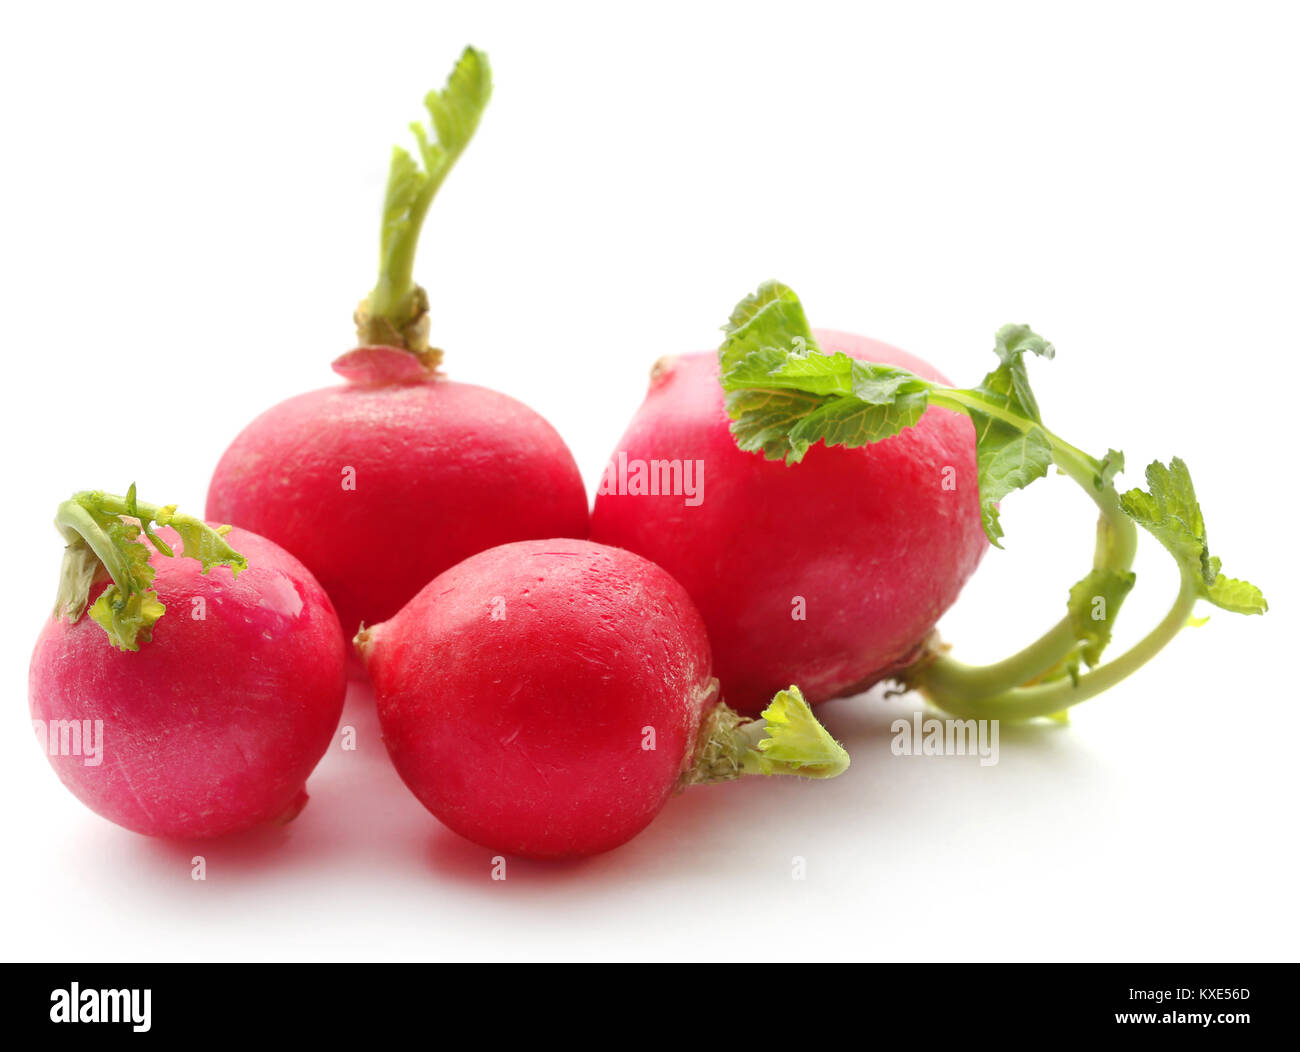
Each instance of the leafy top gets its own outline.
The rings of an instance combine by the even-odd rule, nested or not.
[[[123,498],[95,490],[78,493],[60,506],[55,523],[67,541],[54,615],[75,622],[86,612],[91,590],[107,578],[112,581],[90,608],[90,617],[104,628],[112,644],[122,650],[137,651],[141,640],[150,641],[153,626],[166,610],[151,586],[156,572],[150,561],[150,548],[140,539],[142,535],[163,556],[174,557],[174,550],[153,531],[153,525],[172,527],[182,539],[183,556],[199,560],[204,574],[216,566],[228,566],[234,575],[248,566],[247,561],[223,539],[229,527],[212,528],[194,517],[178,513],[175,505],[155,506],[138,502],[134,483]]]
[[[846,770],[850,763],[849,755],[816,719],[798,687],[793,686],[777,693],[762,714],[766,734],[746,757],[745,770],[749,773],[774,774],[797,774],[805,777],[826,778],[834,777]]]
[[[1223,609],[1242,614],[1263,614],[1269,606],[1260,590],[1248,582],[1226,577],[1220,572],[1221,560],[1210,555],[1203,516],[1187,465],[1175,456],[1167,467],[1157,460],[1146,468],[1147,491],[1136,488],[1121,495],[1120,500],[1125,512],[1157,538],[1169,551],[1195,585],[1198,595]]]
[[[424,100],[434,137],[420,121],[411,124],[422,166],[404,148],[394,146],[385,196],[380,237],[380,272],[375,288],[355,313],[360,344],[394,346],[412,351],[434,368],[441,354],[428,347],[428,296],[413,281],[414,259],[420,231],[434,196],[473,137],[492,94],[492,80],[487,55],[472,47],[466,47],[442,91],[431,90]]]

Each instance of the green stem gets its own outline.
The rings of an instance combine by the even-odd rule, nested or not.
[[[79,539],[89,547],[116,586],[126,591],[132,590],[134,582],[124,551],[109,536],[106,530],[79,500],[80,495],[61,503],[56,511],[55,526],[70,546],[76,545]],[[84,609],[84,601],[76,616]]]
[[[391,346],[412,352],[432,371],[440,362],[442,352],[428,346],[428,296],[413,280],[415,259],[422,227],[432,201],[451,170],[471,140],[491,93],[491,76],[486,54],[467,46],[442,91],[430,91],[425,100],[433,132],[433,140],[422,124],[412,124],[423,168],[400,146],[393,151],[385,196],[381,230],[379,272],[375,287],[354,313],[359,344]]]
[[[992,416],[1023,432],[1035,427],[1047,437],[1056,466],[1079,485],[1097,505],[1100,512],[1092,568],[1126,572],[1131,568],[1137,545],[1137,529],[1122,509],[1115,487],[1109,484],[1099,487],[1095,484],[1096,470],[1091,457],[1039,425],[966,392],[932,386],[929,403],[964,413],[973,411]],[[960,662],[943,653],[929,652],[904,677],[907,682],[947,697],[966,695],[992,695],[1028,682],[1056,668],[1079,647],[1070,617],[1065,617],[1027,647],[995,663],[977,666]]]
[[[1143,666],[1170,642],[1187,623],[1193,612],[1198,593],[1197,584],[1189,574],[1183,573],[1179,592],[1170,610],[1158,625],[1129,650],[1073,680],[1067,677],[1049,683],[1017,687],[991,695],[977,696],[961,690],[953,691],[948,684],[938,687],[923,678],[918,687],[934,705],[958,717],[1009,720],[1024,720],[1057,714],[1110,688]]]

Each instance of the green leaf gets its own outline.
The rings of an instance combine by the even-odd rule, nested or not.
[[[1267,611],[1268,604],[1259,589],[1247,582],[1225,577],[1220,572],[1220,560],[1210,555],[1203,516],[1187,466],[1179,457],[1173,457],[1168,467],[1157,460],[1146,468],[1147,491],[1136,488],[1121,495],[1120,502],[1124,511],[1163,544],[1195,584],[1199,595],[1223,609],[1238,613],[1261,614]]]
[[[89,616],[105,630],[112,644],[122,650],[138,651],[140,642],[149,642],[152,638],[153,626],[165,612],[165,606],[158,600],[157,593],[151,589],[124,594],[117,585],[110,585],[89,609]]]
[[[150,561],[151,551],[142,536],[163,556],[174,556],[172,548],[153,532],[152,524],[174,528],[184,542],[182,555],[200,561],[204,574],[216,565],[228,566],[234,575],[247,567],[247,561],[225,541],[223,533],[190,516],[177,514],[175,504],[159,507],[138,502],[133,483],[124,498],[98,491],[82,491],[60,505],[55,523],[67,541],[54,616],[76,621],[86,612],[91,589],[110,577],[112,582],[89,609],[90,617],[104,628],[112,644],[124,650],[138,651],[139,642],[151,640],[153,626],[166,610],[151,586],[156,572]]]
[[[195,559],[201,563],[201,573],[207,573],[215,566],[228,566],[234,576],[247,567],[247,561],[227,543],[223,534],[195,517],[176,513],[175,504],[159,509],[157,521],[159,526],[169,526],[177,532],[182,541],[182,556]],[[172,554],[169,550],[162,554]]]
[[[1091,667],[1099,663],[1103,651],[1110,642],[1114,623],[1124,599],[1135,585],[1135,573],[1121,572],[1106,568],[1099,568],[1091,571],[1070,589],[1068,605],[1069,616],[1074,629],[1075,637],[1082,645],[1081,654],[1084,661]]]
[[[1053,460],[1050,443],[1043,431],[1037,428],[1023,432],[992,418],[971,412],[977,431],[976,451],[982,526],[989,541],[997,547],[1002,548],[1000,541],[1005,532],[1001,529],[998,502],[1014,491],[1025,488],[1035,480],[1044,476]]]
[[[817,350],[818,346],[798,298],[790,288],[776,281],[769,281],[762,284],[757,291],[741,300],[732,311],[729,321],[723,328],[725,338],[719,349],[721,369],[724,373],[756,350],[773,350],[780,352]]]
[[[747,451],[762,451],[767,458],[798,462],[815,442],[854,448],[880,441],[917,422],[927,405],[929,384],[907,371],[891,366],[859,361],[843,353],[823,354],[817,347],[797,296],[785,286],[769,281],[734,310],[719,355],[721,380],[737,446]]]
[[[1098,464],[1098,468],[1093,480],[1096,488],[1101,491],[1111,484],[1116,476],[1124,471],[1125,462],[1123,453],[1109,448],[1106,455]]]
[[[1003,535],[997,503],[1011,493],[1044,476],[1053,460],[1050,442],[1043,429],[1031,425],[1042,424],[1039,408],[1029,382],[1023,355],[1031,353],[1050,359],[1055,355],[1054,346],[1025,325],[1004,325],[995,335],[994,351],[1000,362],[998,367],[986,375],[979,386],[963,393],[973,397],[968,412],[975,426],[982,524],[988,540],[998,548]],[[982,404],[997,412],[981,411]]]
[[[809,444],[792,442],[791,435],[800,422],[827,401],[823,398],[794,391],[760,388],[728,392],[726,401],[728,412],[734,419],[730,428],[739,448],[748,452],[762,452],[767,459],[793,463],[801,461]]]
[[[1207,597],[1214,605],[1231,612],[1246,614],[1261,614],[1267,611],[1268,605],[1260,589],[1245,581],[1218,574],[1207,589]],[[1212,561],[1217,565],[1218,559]]]
[[[916,423],[924,412],[927,404],[926,392],[901,392],[890,402],[873,403],[857,397],[849,396],[828,401],[803,417],[790,431],[789,440],[795,460],[801,459],[807,448],[819,440],[827,446],[861,447],[883,440]]]
[[[426,95],[425,105],[430,115],[437,140],[437,144],[429,145],[421,127],[417,135],[428,171],[434,175],[450,167],[471,141],[491,96],[492,84],[490,68],[486,54],[468,45],[441,91],[432,90]]]
[[[1024,359],[1025,353],[1032,353],[1048,359],[1055,358],[1055,349],[1052,344],[1034,332],[1027,325],[1008,324],[999,329],[995,336],[994,351],[1002,362],[998,370],[987,375],[980,388],[987,390],[1001,390],[1007,395],[1006,406],[1036,422],[1041,422],[1038,406],[1029,384]]]
[[[850,766],[850,756],[816,719],[796,685],[777,693],[762,714],[766,736],[742,759],[745,773],[774,774],[795,774],[807,777],[822,778],[836,777]]]

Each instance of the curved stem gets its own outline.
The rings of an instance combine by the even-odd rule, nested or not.
[[[995,694],[1024,684],[1052,670],[1073,653],[1079,644],[1069,617],[1060,620],[1034,642],[1001,661],[984,665],[970,665],[951,658],[945,654],[930,652],[902,676],[909,685],[933,689],[949,696],[959,692],[980,695]],[[1092,568],[1128,572],[1136,554],[1137,529],[1120,505],[1118,495],[1112,484],[1098,487],[1092,458],[1039,425],[1048,440],[1056,466],[1079,485],[1097,505],[1100,512]],[[930,402],[964,413],[975,408],[1025,432],[1028,422],[968,393],[938,388],[931,393]]]
[[[84,542],[91,550],[117,586],[125,591],[133,589],[133,580],[127,560],[123,552],[85,507],[75,497],[60,504],[56,512],[55,524],[64,538],[71,546],[79,540]]]
[[[1178,594],[1170,610],[1158,625],[1129,650],[1079,677],[1077,681],[1065,678],[1045,684],[1017,687],[990,696],[974,697],[965,692],[952,693],[928,683],[921,684],[920,689],[934,705],[958,717],[1009,720],[1022,720],[1054,715],[1102,692],[1129,676],[1153,657],[1178,634],[1191,617],[1198,594],[1196,582],[1187,573],[1183,573]]]
[[[968,664],[949,657],[946,653],[929,652],[910,668],[899,674],[908,684],[919,689],[932,689],[943,694],[970,693],[981,696],[995,694],[1033,679],[1054,668],[1073,651],[1077,644],[1072,623],[1067,616],[1032,643],[1004,659],[984,665]]]

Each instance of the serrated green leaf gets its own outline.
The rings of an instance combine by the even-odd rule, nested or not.
[[[817,351],[818,346],[798,298],[792,290],[779,282],[769,281],[762,284],[757,291],[741,300],[733,310],[727,324],[723,326],[724,340],[719,349],[721,371],[725,373],[755,351],[772,350],[782,353]]]
[[[1146,469],[1147,492],[1135,487],[1120,496],[1121,507],[1136,522],[1158,539],[1195,583],[1200,596],[1228,611],[1249,614],[1263,614],[1269,607],[1260,590],[1247,582],[1225,577],[1220,572],[1220,560],[1210,555],[1203,516],[1187,465],[1175,456],[1167,467],[1159,461],[1152,462]]]
[[[793,686],[777,693],[762,714],[766,736],[744,757],[744,768],[747,773],[774,774],[791,774],[819,778],[835,777],[850,766],[850,756],[816,719],[798,687]]]
[[[197,518],[175,513],[175,505],[159,510],[158,525],[169,526],[176,531],[181,538],[183,547],[182,556],[199,560],[202,568],[201,572],[206,573],[215,566],[230,567],[234,576],[247,567],[247,561],[226,542],[224,535]]]
[[[916,423],[925,411],[927,404],[926,394],[922,393],[901,393],[894,402],[886,403],[870,403],[854,397],[844,397],[826,402],[802,418],[789,433],[789,442],[798,460],[814,442],[820,441],[827,446],[861,447],[883,440]]]
[[[1135,574],[1097,567],[1070,588],[1068,604],[1069,615],[1076,639],[1082,644],[1081,656],[1090,667],[1098,665],[1104,648],[1110,643],[1114,623],[1123,602],[1135,583]]]
[[[1054,346],[1027,326],[1011,324],[1003,326],[995,335],[994,351],[1001,363],[997,369],[987,375],[977,390],[986,394],[998,405],[1035,422],[1041,422],[1038,405],[1029,384],[1024,355],[1029,352],[1048,359],[1055,358]]]
[[[982,526],[990,542],[1000,548],[1000,540],[1004,534],[1000,524],[999,501],[1045,475],[1052,462],[1051,445],[1045,434],[1037,427],[1025,433],[982,413],[972,412],[971,416],[976,426],[977,436],[976,450]]]
[[[791,441],[791,435],[799,422],[825,402],[824,398],[795,391],[772,389],[755,389],[729,392],[727,396],[728,413],[734,418],[730,428],[739,448],[748,452],[761,452],[770,460],[784,459],[790,464],[802,459],[808,447],[807,443],[797,444]]]
[[[976,429],[976,445],[982,524],[988,540],[998,548],[1003,535],[997,503],[1011,493],[1044,476],[1052,462],[1051,442],[1040,428],[1024,425],[1041,423],[1039,408],[1029,383],[1023,355],[1031,353],[1050,359],[1055,355],[1054,347],[1026,325],[1004,325],[995,335],[994,351],[1001,364],[986,375],[980,385],[963,394],[972,395],[978,405],[986,405],[998,412],[985,412],[973,406],[968,411]],[[1005,417],[1014,418],[1018,423],[1011,423]]]
[[[926,409],[928,384],[915,375],[892,366],[859,361],[841,352],[826,354],[817,349],[799,301],[788,287],[770,281],[738,305],[725,329],[727,335],[719,351],[721,380],[738,447],[791,463],[799,462],[815,442],[854,448],[882,440],[915,423]]]
[[[152,638],[153,626],[166,611],[153,589],[125,594],[115,585],[110,585],[89,609],[89,617],[104,629],[113,645],[123,650],[138,651],[140,642],[149,642]]]
[[[1001,361],[1009,364],[1022,358],[1025,353],[1031,353],[1050,359],[1055,357],[1055,348],[1051,343],[1033,331],[1029,326],[1021,324],[1008,324],[1001,327],[996,333],[994,350]]]
[[[724,373],[724,387],[733,390],[749,388],[774,389],[787,389],[813,395],[847,395],[853,393],[853,359],[842,353],[826,354],[819,351],[802,352],[771,346],[751,350],[742,357],[732,359],[732,364]]]
[[[1212,584],[1207,586],[1207,598],[1215,605],[1227,611],[1245,614],[1262,614],[1268,610],[1268,604],[1260,589],[1246,581],[1218,575]]]

